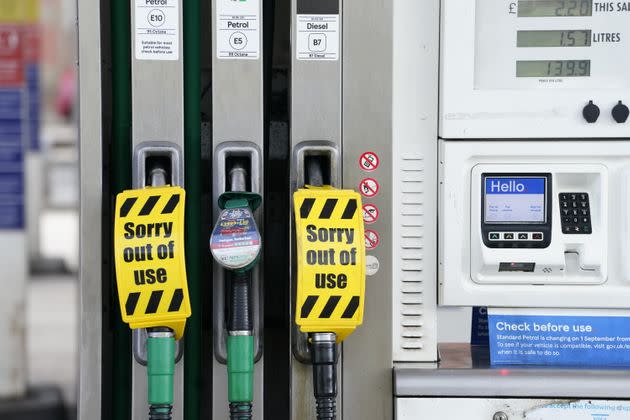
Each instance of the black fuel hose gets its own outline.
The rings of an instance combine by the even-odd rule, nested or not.
[[[316,402],[317,420],[336,420],[337,374],[336,370],[337,354],[336,336],[332,333],[315,333],[311,335],[311,360],[313,367],[313,377],[314,395]]]

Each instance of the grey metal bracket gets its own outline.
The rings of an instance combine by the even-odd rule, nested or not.
[[[220,211],[218,207],[218,199],[227,189],[227,160],[232,157],[245,157],[249,159],[251,167],[249,172],[251,191],[263,196],[263,167],[262,154],[258,146],[251,142],[233,141],[221,143],[216,149],[214,154],[213,177],[213,214],[218,215]],[[213,264],[213,327],[214,355],[218,362],[223,364],[227,363],[227,333],[225,315],[226,308],[225,303],[225,270],[217,264]],[[255,355],[255,362],[259,361],[263,353],[261,334],[263,330],[263,260],[252,269],[252,300],[253,327]],[[254,215],[262,234],[262,207]]]
[[[171,185],[184,187],[184,176],[183,155],[179,147],[169,142],[161,142],[142,142],[134,151],[132,165],[134,169],[132,176],[132,188],[139,189],[149,186],[162,186],[166,183],[159,179],[155,179],[154,182],[147,183],[147,160],[153,157],[167,158],[170,162],[170,167],[168,173],[171,179]],[[147,329],[134,329],[132,335],[132,347],[134,360],[139,364],[143,366],[147,366],[147,350],[146,345],[148,334]],[[175,363],[179,362],[183,356],[183,346],[180,340],[176,341],[175,356]]]
[[[341,164],[340,153],[337,147],[334,143],[326,141],[305,141],[298,144],[294,149],[292,158],[293,160],[291,179],[291,193],[313,181],[307,180],[307,160],[311,157],[317,157],[324,158],[328,163],[329,176],[330,185],[337,188],[341,186],[341,175],[342,171]],[[292,302],[291,306],[292,330],[292,349],[294,357],[302,363],[310,364],[311,358],[308,342],[308,334],[301,332],[298,325],[295,323],[293,314],[296,303],[295,291],[297,288],[295,250],[295,243],[293,243],[291,253],[291,287],[292,291],[291,296]],[[291,239],[295,237],[295,228],[292,223]],[[294,217],[293,206],[291,203],[291,221]],[[290,202],[293,203],[292,196]]]

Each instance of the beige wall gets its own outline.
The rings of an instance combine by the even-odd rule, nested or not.
[[[76,0],[41,0],[41,10],[40,19],[42,27],[42,81],[44,107],[43,116],[45,120],[57,118],[52,114],[59,79],[65,70],[75,67],[77,54],[76,19]]]

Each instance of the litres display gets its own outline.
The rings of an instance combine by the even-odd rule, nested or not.
[[[521,48],[524,47],[591,47],[592,30],[522,30],[517,32],[517,47]]]

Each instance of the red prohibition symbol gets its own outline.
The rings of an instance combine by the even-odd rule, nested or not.
[[[380,164],[380,160],[377,154],[373,152],[366,152],[361,155],[359,162],[362,170],[370,172],[376,170]]]
[[[378,233],[372,230],[365,230],[365,244],[366,250],[372,250],[378,247],[380,240]]]
[[[377,206],[373,204],[367,204],[363,205],[363,219],[366,224],[372,224],[376,222],[378,220],[380,212]]]
[[[370,198],[377,195],[380,188],[379,184],[375,179],[371,178],[367,178],[360,182],[359,188],[360,192],[363,196]]]

